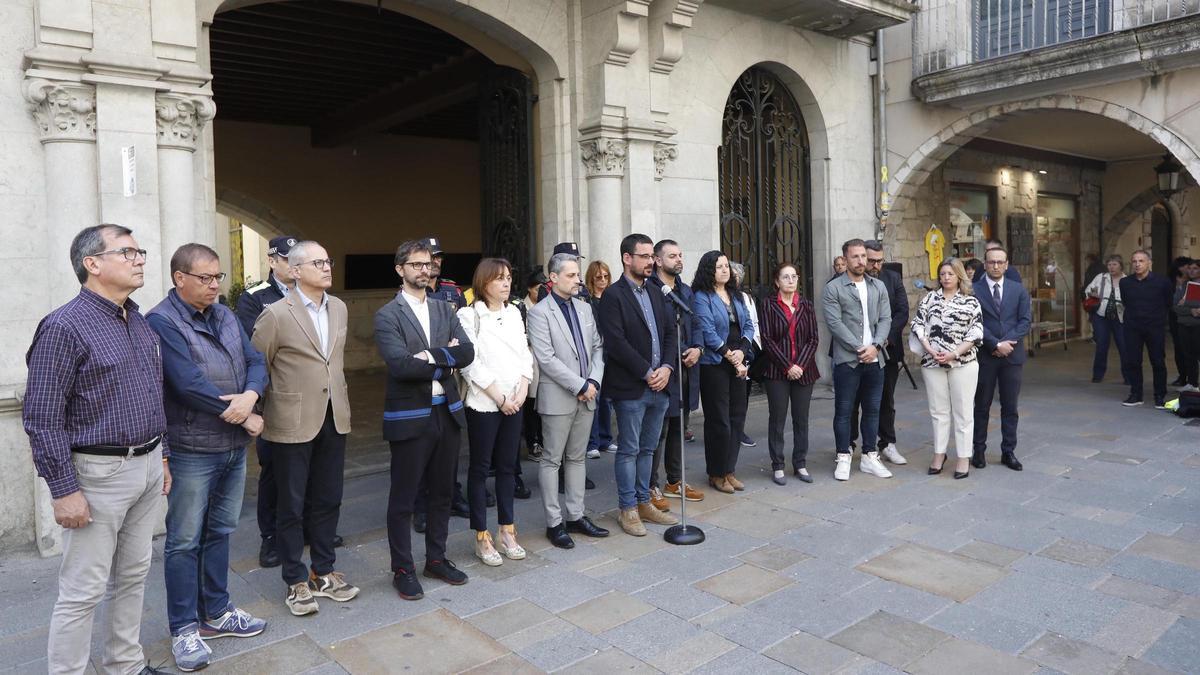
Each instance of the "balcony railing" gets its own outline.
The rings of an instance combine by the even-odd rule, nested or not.
[[[1200,14],[1200,0],[919,0],[920,10],[913,20],[914,51],[913,68],[914,77],[1009,55],[1194,15]]]

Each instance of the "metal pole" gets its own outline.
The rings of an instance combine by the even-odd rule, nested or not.
[[[674,545],[694,545],[702,543],[705,539],[705,534],[700,528],[688,525],[686,515],[687,493],[685,435],[683,420],[683,406],[688,405],[683,386],[682,353],[682,337],[681,324],[684,316],[682,311],[675,309],[677,328],[676,334],[677,346],[676,369],[679,393],[680,415],[679,433],[680,451],[680,523],[670,527],[663,533],[664,540]]]

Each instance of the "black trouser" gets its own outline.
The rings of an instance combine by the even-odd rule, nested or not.
[[[451,416],[445,404],[433,406],[428,426],[425,433],[415,438],[391,442],[391,483],[388,502],[387,523],[392,570],[415,571],[411,548],[411,523],[414,501],[422,481],[428,490],[427,498],[426,561],[444,560],[456,461],[459,452],[460,428]]]
[[[276,533],[276,510],[278,497],[271,443],[259,436],[256,440],[256,450],[260,467],[260,472],[258,478],[258,493],[256,514],[261,537],[265,539],[274,537]]]
[[[987,356],[979,356],[979,378],[975,396],[974,415],[973,450],[975,454],[983,454],[986,450],[990,409],[998,386],[1000,395],[1002,440],[1001,449],[1003,455],[1013,454],[1017,443],[1018,411],[1018,399],[1022,381],[1023,365],[1014,365],[1004,359]]]
[[[884,381],[880,405],[877,448],[881,450],[890,444],[896,443],[894,397],[900,369],[900,362],[889,358],[884,365]],[[851,442],[857,442],[859,435],[859,412],[861,401],[861,389],[852,409],[850,426],[851,432]],[[870,448],[863,448],[864,451],[871,452]]]
[[[517,461],[522,423],[521,414],[506,415],[501,412],[482,412],[466,409],[470,455],[467,486],[471,528],[477,531],[488,531],[486,495],[486,481],[489,473],[494,467],[496,474],[495,483],[498,524],[503,525],[514,524],[513,506],[515,485],[515,474],[514,467]]]
[[[1181,374],[1185,380],[1184,384],[1200,387],[1200,346],[1200,326],[1191,326],[1180,323],[1179,328],[1181,345],[1184,356],[1184,362]]]
[[[660,487],[659,477],[659,470],[665,455],[666,471],[666,480],[669,485],[682,481],[681,468],[681,460],[682,446],[681,431],[685,423],[683,417],[666,415],[663,427],[663,433],[655,451],[650,479],[650,485],[654,488]]]
[[[700,376],[701,399],[704,413],[704,439],[707,474],[712,477],[721,477],[735,472],[741,445],[740,439],[744,428],[748,402],[745,382],[737,377],[735,368],[725,360],[718,364],[700,364]]]
[[[419,486],[413,505],[413,513],[426,514],[427,508],[428,490],[422,480]],[[459,459],[456,451],[453,471],[454,475],[454,491],[452,494],[452,503],[455,495],[462,495],[462,485],[458,478]]]
[[[523,432],[526,448],[532,451],[535,444],[541,446],[543,443],[541,419],[536,409],[536,400],[532,398],[527,398],[523,408],[522,415],[524,419]]]
[[[278,492],[276,533],[277,547],[282,563],[282,578],[290,585],[307,580],[310,576],[302,560],[306,529],[308,533],[312,570],[320,576],[334,571],[335,553],[333,544],[339,517],[342,498],[346,435],[337,433],[331,407],[328,407],[322,428],[314,438],[304,443],[272,443],[271,452]]]
[[[808,449],[808,418],[813,384],[800,384],[799,381],[764,379],[762,383],[768,397],[769,423],[768,445],[773,470],[785,470],[784,443],[784,428],[789,408],[791,413],[793,436],[792,463],[794,469],[805,468]],[[856,418],[852,427],[858,427]]]
[[[1183,333],[1178,322],[1178,316],[1174,313],[1173,308],[1169,310],[1168,319],[1168,328],[1172,341],[1174,354],[1173,355],[1176,371],[1180,379],[1186,379],[1186,360]]]
[[[1145,322],[1131,321],[1127,316],[1123,326],[1125,335],[1126,351],[1124,367],[1125,377],[1130,383],[1130,392],[1132,396],[1139,399],[1143,398],[1143,374],[1142,369],[1143,347],[1148,354],[1153,374],[1153,391],[1156,398],[1165,398],[1167,385],[1167,370],[1165,360],[1165,334],[1162,326],[1153,322]]]

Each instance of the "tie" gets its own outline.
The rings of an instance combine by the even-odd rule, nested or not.
[[[1000,283],[993,284],[993,298],[995,305],[998,310],[1001,306],[1001,298],[1000,285]]]

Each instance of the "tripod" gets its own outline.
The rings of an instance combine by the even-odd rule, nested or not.
[[[681,324],[684,317],[683,313],[676,309],[676,339],[677,343],[676,356],[676,374],[677,378],[681,420],[679,425],[680,457],[680,523],[666,529],[664,533],[664,540],[675,545],[693,545],[701,543],[705,540],[705,534],[700,528],[687,524],[686,509],[687,500],[686,463],[686,454],[684,438],[685,431],[682,418],[683,406],[688,404],[683,387],[682,352],[682,337]]]

